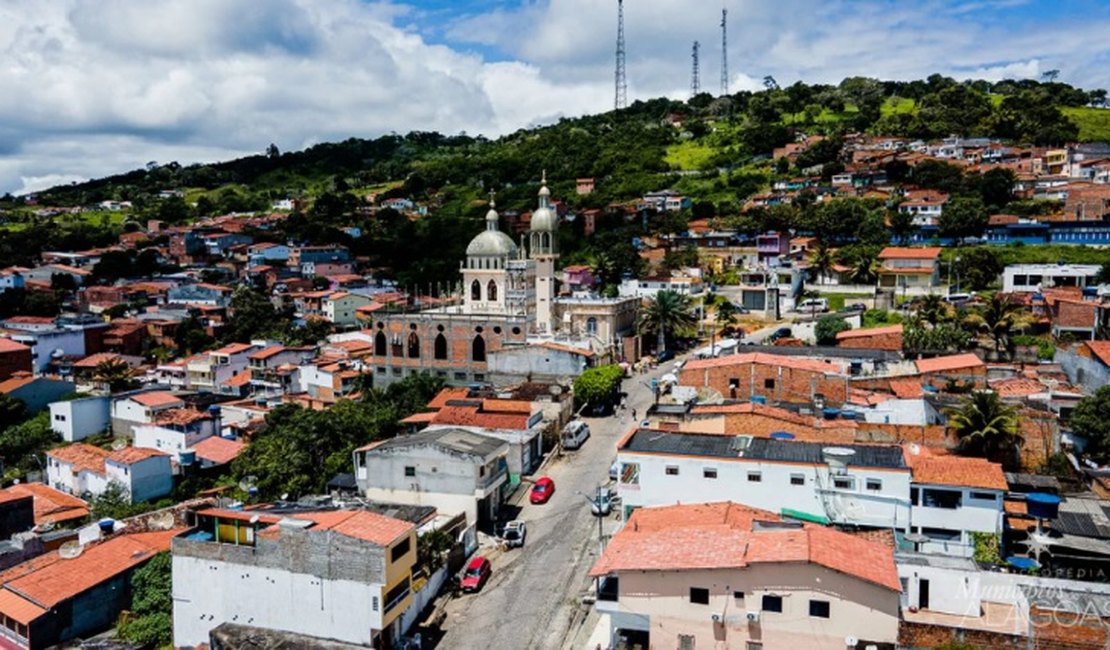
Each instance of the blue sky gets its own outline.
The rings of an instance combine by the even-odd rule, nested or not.
[[[611,107],[616,0],[51,0],[0,0],[0,145],[0,192],[20,191],[132,169],[153,161],[211,161],[261,151],[271,142],[288,151],[320,142],[414,130],[497,134]],[[1110,86],[1110,6],[1107,0],[724,0],[730,10],[730,89],[757,88],[764,75],[773,75],[783,85],[797,81],[835,83],[850,75],[909,80],[937,72],[961,78],[1039,77],[1045,70],[1059,69],[1061,80],[1090,88]],[[689,87],[689,51],[693,39],[702,42],[702,88],[716,90],[720,67],[718,22],[722,0],[625,0],[630,97],[685,97]]]

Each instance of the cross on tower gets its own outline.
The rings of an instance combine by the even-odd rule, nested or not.
[[[490,188],[489,193],[489,204],[491,208],[495,206],[495,200],[496,190]]]

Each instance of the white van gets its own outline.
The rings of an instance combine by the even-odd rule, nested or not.
[[[564,449],[578,449],[590,435],[589,426],[584,422],[580,420],[574,420],[565,425],[562,431],[562,445]]]
[[[801,312],[828,312],[828,301],[824,298],[812,298],[804,300],[797,304],[796,311]]]
[[[943,299],[944,301],[955,305],[960,305],[970,301],[974,295],[974,293],[949,293]]]

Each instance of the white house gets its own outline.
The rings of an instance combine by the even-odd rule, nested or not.
[[[159,414],[168,410],[181,408],[185,407],[185,402],[174,394],[164,391],[148,391],[124,396],[112,402],[111,411],[112,428],[114,433],[126,436],[131,435],[131,430],[133,426],[152,423]]]
[[[1007,486],[1000,466],[980,459],[935,455],[912,444],[907,450],[897,445],[856,445],[828,446],[817,443],[738,436],[638,429],[618,446],[618,489],[627,516],[638,507],[728,500],[803,520],[887,529],[926,535],[930,540],[920,550],[958,555],[972,554],[972,532],[1001,533],[1002,495]]]
[[[703,290],[703,284],[701,278],[688,276],[672,276],[670,277],[652,277],[640,279],[632,278],[623,280],[619,286],[619,296],[626,297],[654,298],[660,291],[671,291],[685,295],[699,295]]]
[[[219,420],[213,414],[190,409],[170,409],[159,414],[151,423],[133,426],[133,444],[137,447],[157,450],[170,454],[179,462],[181,452],[190,448],[205,439],[219,434]]]
[[[369,304],[371,301],[369,297],[344,291],[337,291],[324,298],[321,303],[323,315],[328,321],[337,326],[347,326],[357,324],[356,309]]]
[[[217,392],[220,385],[244,371],[248,368],[250,354],[259,348],[253,344],[232,343],[223,347],[195,357],[189,360],[186,365],[188,383],[191,389],[210,392]]]
[[[1082,264],[1017,264],[1008,266],[1003,270],[1003,292],[1008,293],[1020,292],[1025,293],[1037,292],[1044,288],[1075,287],[1092,287],[1098,284],[1096,280],[1101,268],[1099,265]]]
[[[49,403],[51,429],[67,442],[75,442],[108,430],[110,423],[110,399],[106,396],[96,396]]]
[[[169,494],[173,487],[172,469],[169,455],[154,450],[131,447],[110,451],[82,443],[75,444],[47,451],[47,482],[50,487],[69,494],[97,496],[105,492],[111,483],[118,483],[126,489],[133,503],[152,500]]]

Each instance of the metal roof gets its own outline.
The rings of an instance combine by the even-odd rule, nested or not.
[[[747,458],[810,464],[824,464],[826,460],[822,451],[832,445],[818,443],[780,440],[764,438],[753,438],[743,455]],[[905,463],[901,447],[894,445],[834,445],[854,452],[851,456],[844,459],[848,466],[865,467],[879,467],[901,469],[908,469]]]
[[[731,436],[674,432],[646,429],[640,429],[625,443],[623,450],[627,451],[699,456],[724,457],[739,457],[750,438],[743,436]]]
[[[485,458],[507,450],[508,444],[496,438],[456,428],[443,428],[426,430],[412,434],[400,436],[383,442],[373,447],[370,453],[388,450],[392,451],[420,446],[434,446],[469,455]]]

